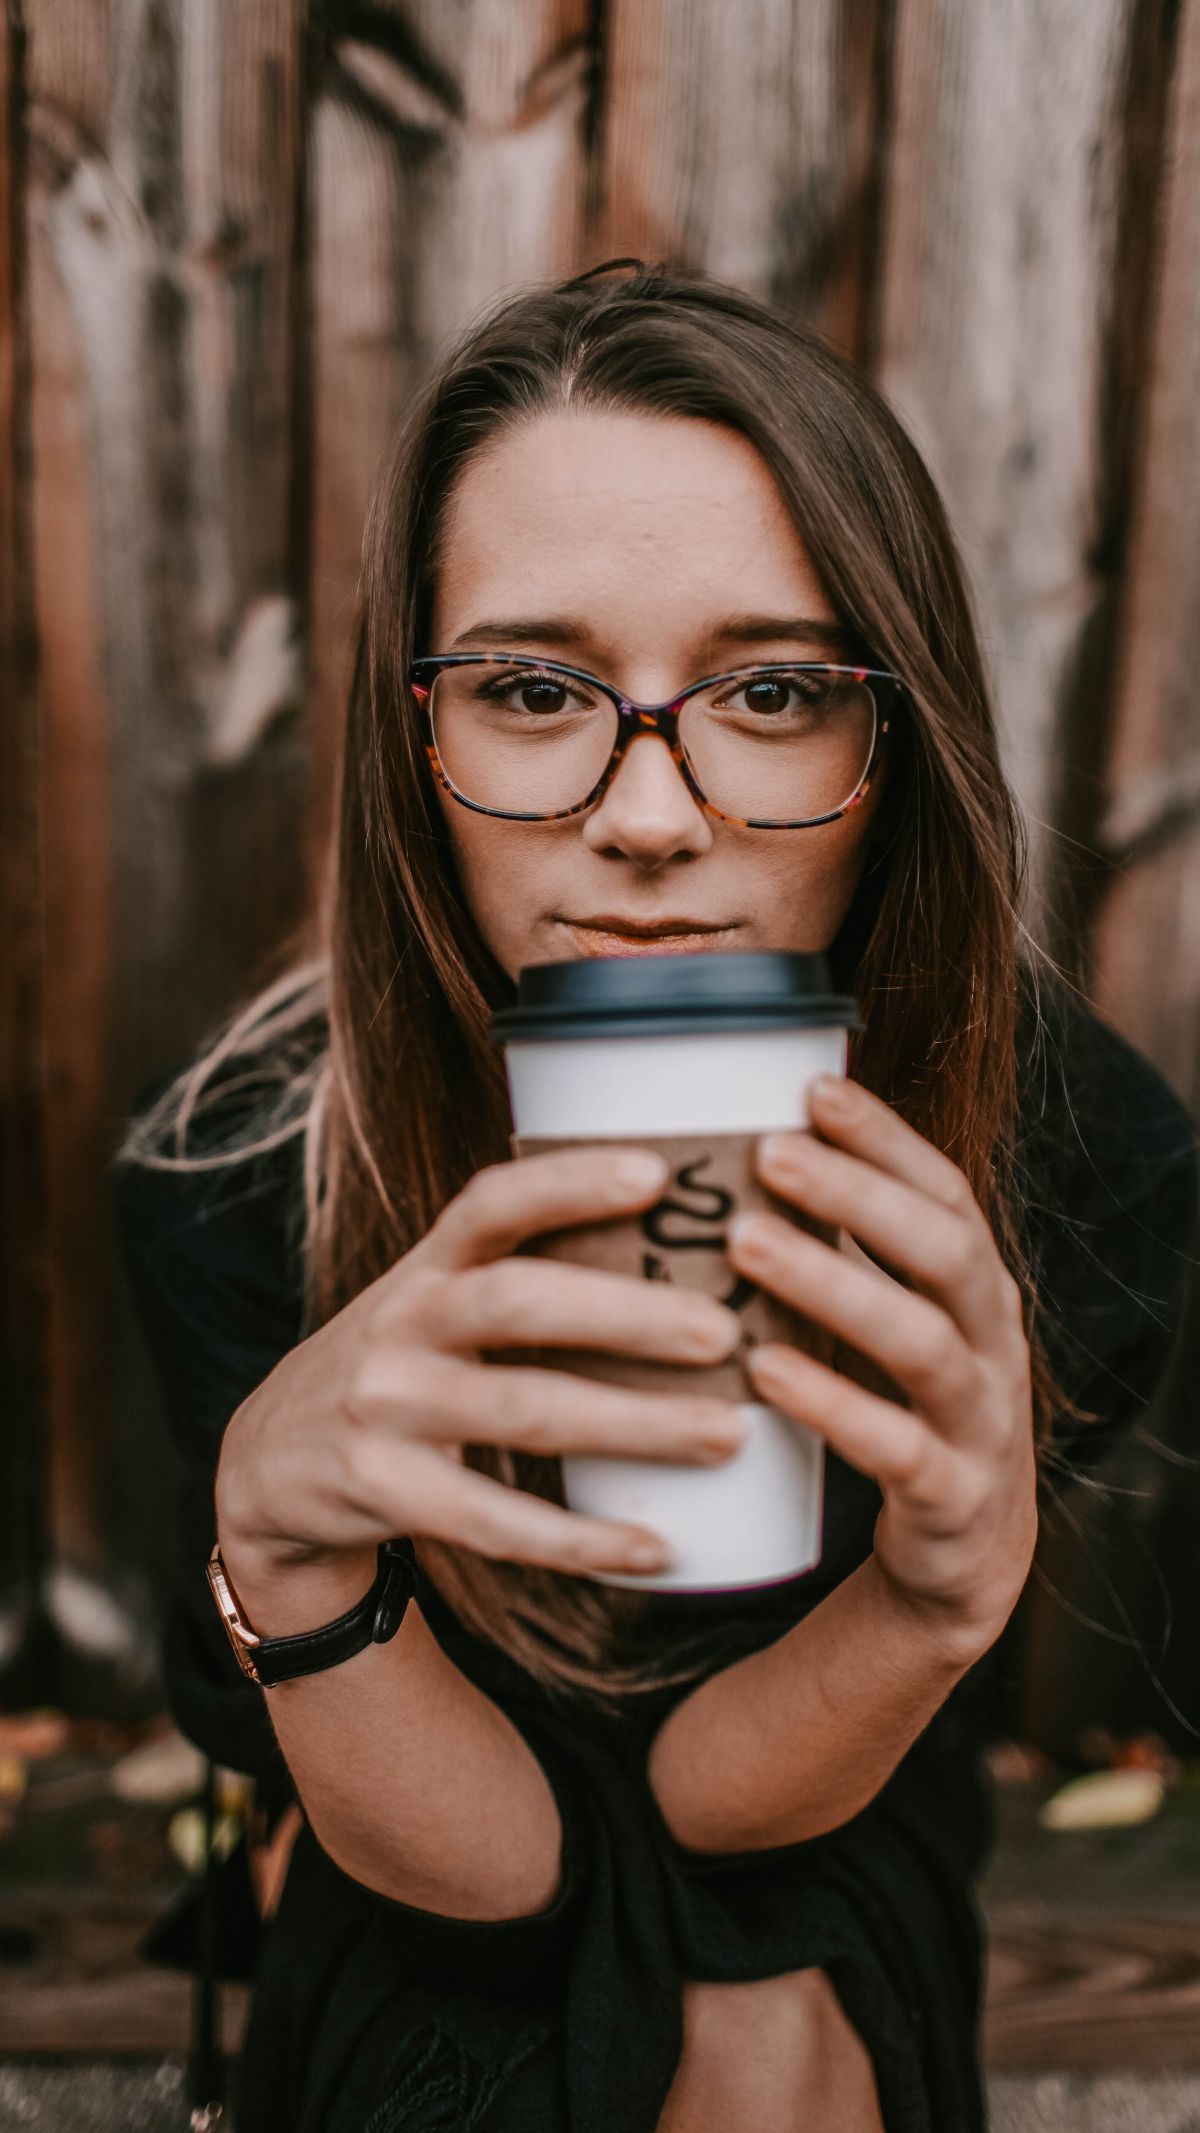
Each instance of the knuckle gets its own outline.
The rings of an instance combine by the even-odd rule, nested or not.
[[[964,1216],[978,1215],[979,1209],[975,1195],[964,1173],[956,1166],[952,1166],[946,1178],[945,1202],[954,1213]]]
[[[454,1382],[453,1370],[438,1355],[424,1349],[406,1349],[403,1358],[403,1369],[399,1376],[389,1375],[388,1396],[389,1404],[400,1420],[435,1406],[445,1406],[448,1394],[453,1398]]]
[[[476,1297],[484,1315],[492,1325],[500,1325],[521,1315],[526,1307],[529,1291],[529,1268],[516,1260],[504,1258],[478,1271],[474,1282]]]
[[[373,1432],[342,1416],[343,1426],[335,1430],[331,1447],[339,1489],[348,1501],[359,1503],[371,1501],[376,1494],[379,1476],[379,1449]]]
[[[936,1251],[939,1275],[944,1283],[951,1286],[960,1286],[975,1270],[978,1252],[978,1238],[964,1222],[957,1221],[948,1225],[938,1243]]]
[[[818,1424],[836,1421],[839,1412],[851,1412],[860,1405],[862,1395],[841,1374],[830,1371],[804,1372],[803,1385],[803,1412]]]
[[[441,1222],[458,1208],[464,1214],[476,1214],[484,1207],[489,1207],[497,1193],[501,1173],[512,1171],[512,1166],[504,1162],[485,1162],[481,1170],[473,1172],[465,1185],[443,1209],[439,1218]]]
[[[361,1425],[387,1401],[394,1400],[396,1391],[392,1359],[383,1347],[376,1345],[364,1347],[353,1368],[349,1382],[346,1412],[349,1419]],[[406,1369],[405,1380],[407,1385],[412,1385],[412,1375]]]
[[[918,1499],[924,1495],[928,1476],[928,1450],[923,1438],[915,1431],[907,1434],[897,1449],[891,1462],[890,1472],[893,1482],[911,1498]]]
[[[378,1348],[365,1346],[360,1352],[349,1374],[342,1409],[343,1421],[352,1428],[360,1429],[378,1401],[381,1391],[381,1357]]]
[[[502,1399],[500,1414],[506,1438],[527,1452],[541,1456],[551,1456],[559,1450],[562,1432],[559,1422],[559,1405],[548,1397],[542,1388],[528,1388],[514,1398]]]
[[[916,1323],[902,1346],[901,1361],[905,1376],[920,1386],[941,1384],[959,1361],[959,1339],[949,1320],[939,1311],[934,1311]]]
[[[398,1269],[394,1266],[362,1299],[361,1331],[367,1342],[392,1342],[403,1327],[410,1322],[414,1307],[419,1309],[440,1277],[427,1268],[411,1266],[406,1259],[403,1280],[395,1279]]]
[[[474,1173],[447,1209],[447,1214],[455,1205],[473,1215],[479,1212],[490,1210],[502,1193],[512,1189],[513,1167],[509,1162],[486,1164]]]
[[[993,1494],[986,1474],[978,1462],[966,1463],[957,1478],[954,1495],[956,1523],[961,1530],[972,1530],[989,1517],[993,1508]]]
[[[1027,1439],[1030,1432],[1031,1402],[1031,1372],[1027,1364],[1023,1368],[1019,1362],[1014,1372],[1000,1365],[989,1371],[986,1406],[995,1417],[995,1436],[1002,1447]]]
[[[476,1498],[459,1520],[457,1538],[475,1552],[493,1559],[502,1559],[512,1555],[512,1541],[500,1506]]]
[[[463,1231],[469,1232],[485,1221],[498,1202],[500,1172],[511,1171],[511,1165],[491,1164],[474,1173],[454,1197],[441,1209],[428,1233],[431,1239],[444,1240],[455,1238]]]
[[[342,1406],[343,1434],[368,1442],[384,1429],[389,1440],[421,1438],[422,1424],[432,1415],[454,1405],[456,1388],[455,1374],[448,1360],[428,1350],[406,1348],[403,1352],[366,1349],[354,1369]]]

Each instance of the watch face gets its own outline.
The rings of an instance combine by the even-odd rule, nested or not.
[[[262,1640],[242,1620],[238,1604],[220,1558],[219,1549],[215,1547],[207,1565],[208,1581],[240,1667],[247,1677],[258,1684],[260,1679],[253,1655]]]

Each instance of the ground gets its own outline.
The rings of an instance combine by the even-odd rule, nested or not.
[[[191,1986],[187,1974],[144,1962],[139,1943],[187,1884],[184,1858],[198,1838],[198,1821],[186,1802],[196,1774],[184,1745],[158,1724],[130,1730],[47,1720],[33,1732],[0,1717],[0,2133],[176,2133],[188,2123],[183,2068],[189,2033]],[[1200,1788],[1183,1780],[1169,1785],[1160,1811],[1141,1827],[1052,1833],[1040,1826],[1039,1808],[1054,1779],[1017,1759],[999,1784],[1001,1838],[983,1893],[991,1950],[986,2039],[994,2133],[1200,2133]],[[230,1987],[222,1994],[225,2047],[235,2049],[246,1995]]]

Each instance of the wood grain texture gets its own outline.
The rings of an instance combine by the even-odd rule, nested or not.
[[[1073,687],[1086,688],[1092,734],[1103,718],[1104,682],[1086,663],[1088,642],[1106,635],[1120,525],[1127,411],[1111,386],[1129,365],[1152,199],[1138,182],[1143,104],[1153,112],[1167,53],[1152,16],[1129,0],[1097,0],[1069,9],[1040,0],[980,0],[965,9],[944,0],[900,0],[891,73],[892,114],[877,332],[881,381],[923,448],[943,489],[974,583],[995,687],[1008,770],[1032,821],[1044,878],[1048,824],[1063,771],[1061,732]]]
[[[307,910],[327,846],[366,506],[391,436],[447,339],[501,289],[624,251],[689,260],[764,294],[864,356],[919,437],[946,492],[978,590],[1011,770],[1040,830],[1041,919],[1059,949],[1098,902],[1093,974],[1101,1004],[1192,1098],[1200,1096],[1200,737],[1194,709],[1200,567],[1199,0],[630,0],[45,0],[24,0],[22,126],[7,131],[11,243],[0,271],[0,364],[28,345],[24,407],[0,370],[0,539],[26,608],[4,610],[4,660],[17,671],[2,767],[7,1133],[23,1159],[48,1145],[45,1191],[18,1162],[7,1220],[14,1261],[42,1206],[52,1339],[21,1300],[19,1369],[48,1410],[53,1526],[59,1551],[82,1565],[162,1546],[151,1395],[114,1293],[104,1166],[132,1098],[252,987]],[[1072,838],[1101,849],[1107,875],[1083,859],[1086,895],[1069,898]]]
[[[297,9],[285,0],[230,16],[213,6],[127,0],[113,24],[114,81],[103,140],[77,135],[45,207],[46,233],[66,302],[82,380],[99,627],[116,773],[111,811],[118,960],[114,984],[122,1090],[169,1063],[222,1008],[296,906],[298,881],[286,800],[304,776],[301,748],[271,746],[276,718],[294,701],[288,599],[294,181],[299,142]],[[49,132],[62,122],[44,57],[39,76]],[[40,3],[30,11],[33,44],[60,10]]]
[[[123,1118],[149,1078],[180,1062],[203,1031],[249,986],[303,908],[306,753],[298,724],[296,472],[297,212],[302,183],[301,5],[285,0],[232,12],[201,0],[115,0],[97,27],[89,6],[29,5],[31,170],[27,194],[35,452],[35,573],[45,744],[43,803],[55,860],[47,901],[45,1039],[50,1137],[50,1253],[55,1313],[53,1495],[58,1550],[90,1568],[111,1547],[161,1547],[161,1455],[131,1361],[132,1333],[114,1305],[106,1166]]]
[[[385,451],[438,350],[498,293],[513,283],[570,272],[578,256],[585,183],[584,143],[591,68],[587,0],[453,0],[409,0],[409,4],[364,10],[330,6],[312,135],[314,452],[312,594],[314,743],[312,847],[318,864],[330,817],[346,690],[363,524]]]
[[[1072,2066],[1093,2069],[1176,2069],[1200,2067],[1200,1932],[1194,1920],[1054,1917],[1035,1913],[997,1917],[992,1925],[983,2052],[989,2068],[1009,2070]]]
[[[145,1965],[130,1947],[121,1959],[102,1945],[85,1953],[95,1967],[80,1974],[23,1980],[20,1993],[9,1996],[0,2015],[0,2053],[50,2055],[57,2059],[162,2054],[187,2055],[191,2034],[193,1983],[189,1976]],[[220,1994],[221,2050],[230,2055],[239,2051],[248,2013],[249,1992],[244,1986],[225,1985]]]
[[[27,196],[28,320],[35,367],[31,409],[33,562],[39,656],[41,796],[47,851],[44,922],[44,1097],[48,1121],[46,1194],[52,1310],[51,1409],[46,1444],[50,1521],[57,1550],[90,1569],[98,1568],[105,1550],[103,1474],[114,1388],[109,1337],[113,1301],[107,1212],[100,1187],[109,1150],[113,1109],[111,995],[114,973],[111,729],[102,668],[87,393],[71,309],[55,257],[52,229],[59,188],[71,166],[71,147],[86,141],[68,79],[61,103],[51,103],[42,90],[30,113],[30,178]]]
[[[821,0],[802,6],[759,0],[732,9],[721,0],[663,0],[651,7],[634,0],[611,0],[604,12],[603,204],[590,255],[626,254],[686,261],[753,290],[812,323],[850,349],[861,343],[866,258],[872,233],[882,11],[870,0]]]
[[[0,707],[0,1217],[5,1275],[0,1313],[7,1427],[0,1431],[0,1541],[4,1566],[0,1664],[7,1661],[33,1606],[45,1540],[43,1470],[49,1408],[49,1314],[46,1257],[44,1153],[46,1094],[42,1076],[44,890],[40,830],[42,763],[37,701],[30,516],[29,413],[29,349],[23,314],[27,263],[23,224],[25,41],[14,11],[0,17]]]
[[[1157,298],[1122,633],[1119,682],[1101,839],[1115,869],[1099,915],[1094,949],[1096,995],[1105,1012],[1158,1061],[1183,1096],[1200,1108],[1200,600],[1200,8],[1189,0],[1182,17],[1165,156],[1166,179]]]

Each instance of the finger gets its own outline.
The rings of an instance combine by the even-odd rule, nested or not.
[[[422,1332],[430,1347],[459,1351],[532,1346],[583,1348],[684,1364],[712,1365],[731,1356],[740,1339],[740,1323],[733,1311],[710,1296],[667,1283],[643,1281],[601,1270],[530,1258],[503,1260],[467,1271],[437,1285],[427,1300]]]
[[[980,1211],[962,1171],[903,1119],[895,1109],[857,1082],[823,1075],[817,1078],[810,1091],[810,1116],[820,1135],[881,1168],[955,1212]]]
[[[915,1504],[929,1505],[937,1501],[948,1449],[923,1419],[866,1391],[803,1352],[775,1343],[762,1343],[749,1352],[746,1369],[766,1403],[816,1430],[833,1450],[856,1469],[876,1480],[886,1493],[899,1492]]]
[[[706,1464],[729,1458],[745,1439],[735,1406],[729,1401],[629,1391],[547,1368],[485,1365],[451,1355],[393,1358],[386,1354],[374,1359],[360,1378],[354,1407],[366,1420],[376,1416],[383,1422],[413,1413],[416,1441],[454,1445],[497,1445],[547,1457],[590,1454]]]
[[[471,1268],[512,1253],[520,1243],[557,1229],[614,1218],[652,1205],[669,1176],[666,1161],[651,1150],[615,1145],[602,1148],[564,1149],[491,1166],[478,1173],[444,1210],[422,1243],[422,1256],[445,1271]]]
[[[669,1566],[670,1549],[652,1528],[595,1518],[564,1509],[450,1461],[433,1447],[406,1446],[402,1482],[398,1481],[394,1447],[376,1438],[371,1453],[357,1461],[367,1510],[376,1518],[382,1508],[388,1515],[388,1529],[465,1546],[489,1558],[524,1562],[582,1575],[604,1570],[644,1573]]]
[[[981,1212],[960,1213],[871,1162],[820,1141],[810,1133],[769,1136],[759,1147],[758,1171],[772,1190],[827,1225],[844,1228],[948,1311],[971,1343],[986,1350],[1009,1325],[1003,1290],[1012,1284]]]
[[[960,1435],[971,1429],[978,1362],[957,1326],[941,1306],[905,1288],[874,1265],[857,1262],[778,1216],[759,1212],[738,1217],[729,1226],[727,1252],[734,1267],[881,1366],[947,1434]]]

